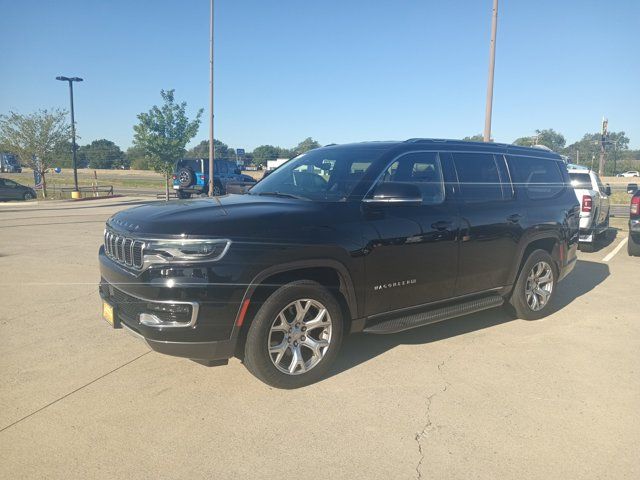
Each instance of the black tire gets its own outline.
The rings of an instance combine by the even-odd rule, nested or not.
[[[628,240],[627,248],[629,257],[630,256],[640,256],[640,243],[636,242],[631,235],[629,235]]]
[[[557,280],[558,274],[556,265],[549,253],[543,250],[535,250],[529,256],[525,262],[520,272],[509,301],[509,305],[517,318],[528,320],[536,320],[546,316],[550,313],[557,286]],[[531,307],[527,300],[527,294],[528,280],[533,268],[541,262],[546,263],[550,268],[552,279],[551,291],[544,305],[538,311]]]
[[[194,172],[191,168],[186,167],[179,169],[176,174],[180,187],[188,187],[194,184],[196,178]]]
[[[221,184],[217,182],[214,182],[214,190],[213,192],[214,196],[220,196],[225,194],[225,192]]]
[[[178,190],[177,193],[178,198],[181,199],[187,199],[191,198],[191,193],[185,192],[181,190]]]
[[[343,316],[339,303],[330,291],[318,283],[306,280],[302,280],[283,285],[267,298],[256,314],[247,334],[244,356],[244,362],[247,368],[252,374],[265,383],[277,388],[290,389],[299,388],[313,383],[323,378],[330,368],[339,351],[343,336]],[[290,373],[284,373],[273,363],[279,359],[272,359],[269,348],[271,330],[279,315],[285,308],[297,300],[309,299],[322,305],[328,313],[330,319],[331,331],[329,344],[317,364],[305,372]],[[287,354],[292,357],[293,350],[286,349],[282,359]],[[290,339],[289,334],[285,333],[282,335]],[[287,338],[283,338],[283,345]],[[299,369],[296,364],[294,370]],[[292,359],[290,365],[294,364]]]
[[[23,200],[27,201],[30,200],[34,199],[36,197],[30,192],[25,192],[23,195]]]

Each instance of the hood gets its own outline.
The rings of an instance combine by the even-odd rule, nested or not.
[[[313,225],[320,225],[328,223],[330,216],[324,208],[312,201],[252,195],[229,195],[216,199],[211,198],[165,202],[156,202],[131,208],[117,213],[106,222],[112,229],[140,236],[161,236],[252,237],[273,238],[287,235],[286,231],[293,229],[297,230]]]

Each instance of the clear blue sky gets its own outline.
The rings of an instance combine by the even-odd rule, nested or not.
[[[490,27],[491,0],[322,0],[216,0],[216,137],[232,146],[250,149],[265,143],[288,147],[311,135],[323,144],[378,139],[401,139],[420,136],[458,138],[483,130]],[[60,0],[56,2],[0,0],[0,73],[0,114],[11,110],[26,113],[39,108],[68,107],[67,85],[53,79],[58,75],[81,76],[86,80],[76,88],[76,118],[82,145],[98,138],[109,138],[125,148],[131,145],[136,115],[159,101],[159,89],[175,88],[178,99],[187,101],[191,112],[208,105],[208,0]],[[611,131],[626,130],[633,148],[640,148],[640,0],[601,1],[583,0],[501,0],[498,33],[493,132],[496,141],[509,142],[520,136],[531,135],[536,128],[553,128],[564,134],[570,144],[584,133],[598,131],[602,115],[608,116]],[[206,117],[196,140],[208,138]]]

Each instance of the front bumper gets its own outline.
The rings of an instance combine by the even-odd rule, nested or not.
[[[123,326],[142,338],[152,349],[165,354],[203,360],[214,360],[227,359],[234,355],[239,329],[235,327],[245,289],[237,269],[218,264],[167,266],[159,268],[149,268],[142,272],[134,272],[122,267],[104,253],[104,248],[100,247],[99,258],[101,276],[100,297],[114,308],[114,324]]]
[[[139,319],[126,314],[122,304],[117,302],[117,295],[112,295],[114,287],[102,281],[99,291],[101,298],[114,307],[115,326],[122,327],[144,342],[153,350],[164,354],[198,360],[226,360],[234,356],[238,336],[232,334],[229,339],[212,341],[177,341],[155,339],[143,334],[143,325]],[[182,327],[177,328],[194,328],[190,323]],[[137,298],[140,302],[147,303],[146,299]],[[169,328],[160,326],[156,327],[160,330]]]

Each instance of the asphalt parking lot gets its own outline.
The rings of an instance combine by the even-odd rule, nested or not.
[[[190,361],[159,355],[121,330],[113,330],[100,318],[97,255],[105,220],[116,211],[139,202],[134,197],[80,203],[0,204],[0,478],[182,478],[241,479],[254,478],[461,479],[640,478],[640,329],[639,314],[640,258],[628,258],[624,245],[614,253],[626,236],[624,221],[614,222],[609,244],[592,253],[580,253],[576,269],[559,287],[554,315],[539,321],[514,320],[499,308],[392,336],[355,335],[347,339],[332,375],[320,383],[295,391],[274,390],[252,377],[237,359],[225,367],[208,368]]]

